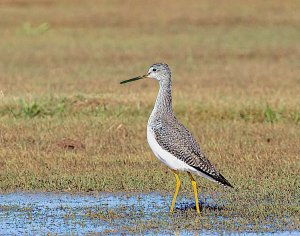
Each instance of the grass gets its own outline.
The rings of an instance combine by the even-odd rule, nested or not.
[[[187,4],[183,1],[172,2],[168,1],[135,1],[130,5],[117,1],[89,1],[84,4],[79,1],[46,1],[13,0],[0,3],[3,10],[0,25],[0,92],[0,190],[4,192],[18,190],[37,191],[88,191],[135,192],[166,191],[172,193],[174,189],[174,177],[153,155],[146,144],[145,126],[157,93],[157,84],[153,81],[143,81],[130,85],[119,85],[119,81],[144,73],[152,63],[159,61],[167,62],[171,67],[174,78],[174,110],[180,120],[191,129],[209,158],[229,181],[235,186],[235,190],[226,190],[201,178],[197,178],[201,189],[209,194],[219,193],[222,200],[226,199],[226,206],[238,216],[248,216],[247,224],[253,223],[259,229],[273,217],[283,221],[287,219],[293,222],[288,227],[283,223],[278,228],[296,229],[299,212],[298,200],[300,196],[298,176],[299,164],[300,81],[299,74],[300,47],[299,16],[300,3],[296,1],[285,2],[273,1],[230,2],[208,1]],[[190,194],[190,185],[186,176],[182,175],[184,192]],[[62,145],[66,139],[83,144],[70,149],[68,145]],[[235,230],[234,225],[228,224],[228,229]]]

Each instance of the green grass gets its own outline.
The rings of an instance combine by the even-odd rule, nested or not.
[[[34,27],[30,24],[32,23],[26,22],[25,23],[24,22],[20,28],[19,28],[17,32],[24,35],[29,36],[37,36],[43,34],[45,34],[49,29],[50,28],[48,23],[43,23],[35,27]]]
[[[88,191],[135,192],[166,191],[173,194],[174,178],[153,155],[147,146],[145,127],[155,99],[158,87],[154,81],[141,81],[128,85],[119,85],[120,81],[145,73],[152,63],[160,61],[169,63],[173,73],[173,91],[174,110],[178,117],[194,134],[207,156],[236,188],[232,191],[223,189],[199,177],[198,183],[208,194],[218,192],[221,199],[226,199],[228,208],[237,215],[247,215],[253,226],[262,229],[264,224],[276,217],[284,223],[287,218],[295,222],[290,229],[296,228],[297,208],[300,187],[298,182],[299,156],[300,89],[299,64],[300,57],[299,2],[264,1],[232,2],[207,1],[187,4],[183,1],[173,2],[164,1],[148,2],[135,1],[133,7],[118,1],[88,1],[85,5],[78,1],[71,3],[67,1],[14,1],[3,2],[0,26],[0,72],[0,190],[4,192],[17,190],[36,191]],[[191,192],[187,177],[183,176],[183,193]],[[85,144],[67,148],[66,141]],[[224,223],[228,229],[235,229],[234,225]],[[211,223],[203,221],[209,229]]]
[[[121,101],[117,101],[113,104],[109,103],[106,99],[100,96],[91,97],[82,95],[68,97],[46,97],[27,100],[22,98],[15,100],[4,101],[0,107],[0,113],[3,118],[14,118],[15,120],[22,121],[22,119],[31,119],[55,118],[85,116],[100,117],[103,119],[111,119],[115,117],[119,118],[121,116],[130,119],[138,119],[143,116],[147,116],[153,105],[141,105],[140,103],[128,102],[121,104]],[[230,104],[223,104],[205,103],[202,101],[197,102],[191,107],[188,106],[187,102],[181,101],[175,108],[177,115],[188,122],[187,112],[190,117],[194,116],[201,120],[223,120],[242,121],[254,123],[290,123],[299,124],[300,106],[292,106],[285,104],[280,104],[274,109],[268,104],[264,104],[263,102],[249,103]]]

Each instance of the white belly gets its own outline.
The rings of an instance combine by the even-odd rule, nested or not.
[[[192,172],[197,173],[198,171],[184,162],[180,160],[170,153],[162,148],[161,147],[157,142],[155,138],[154,134],[151,128],[152,127],[147,126],[147,140],[150,147],[153,152],[157,158],[169,167],[174,170],[184,171],[188,171]]]

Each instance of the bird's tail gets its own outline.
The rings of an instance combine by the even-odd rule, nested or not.
[[[215,178],[216,181],[221,185],[225,187],[229,187],[234,188],[229,182],[230,181],[227,181],[219,172],[219,174],[218,178]]]

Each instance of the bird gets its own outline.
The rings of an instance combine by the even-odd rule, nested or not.
[[[176,200],[181,184],[179,176],[179,172],[187,172],[192,184],[196,206],[197,213],[201,215],[198,200],[197,184],[192,174],[204,177],[225,187],[234,187],[223,176],[207,158],[200,148],[200,146],[190,131],[181,123],[177,119],[173,111],[172,104],[172,78],[171,71],[168,65],[164,63],[156,63],[151,65],[148,71],[145,75],[135,77],[128,80],[121,81],[120,84],[124,84],[130,82],[143,79],[154,79],[158,81],[159,85],[159,90],[154,107],[148,120],[147,127],[147,140],[150,147],[155,156],[172,170],[175,176],[176,182],[175,191],[169,212],[173,213]]]

